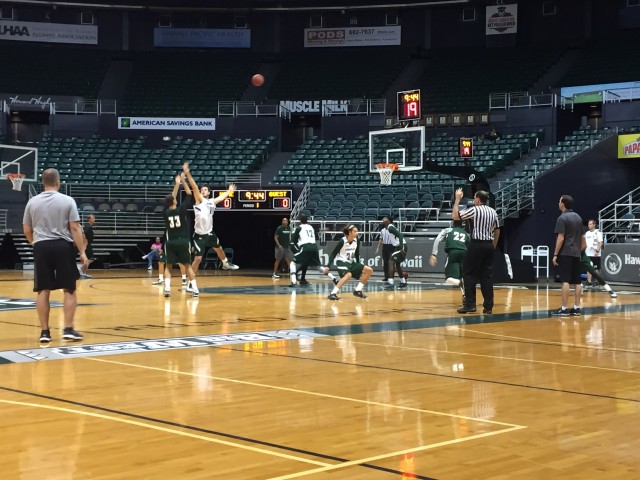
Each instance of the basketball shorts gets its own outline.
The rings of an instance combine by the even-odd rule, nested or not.
[[[392,259],[394,263],[399,263],[403,262],[406,258],[406,254],[408,250],[406,244],[404,247],[404,254],[400,248],[398,247],[394,247],[394,251],[391,255],[391,259]]]
[[[581,265],[580,258],[564,255],[558,255],[558,261],[557,272],[561,283],[568,283],[572,285],[576,285],[581,283]]]
[[[194,256],[203,256],[207,248],[211,247],[216,248],[220,247],[219,239],[215,233],[211,231],[211,233],[202,235],[194,234],[192,239],[193,247],[193,252]]]
[[[352,278],[359,280],[361,276],[365,266],[361,263],[356,261],[350,262],[337,261],[336,263],[337,269],[341,278],[345,276],[347,273],[351,273]]]
[[[95,260],[95,255],[91,244],[88,244],[85,249],[85,253],[88,259],[91,260]]]
[[[276,247],[275,250],[275,260],[280,260],[284,258],[288,261],[291,261],[293,258],[293,253],[289,247],[283,247],[283,249],[282,250]]]
[[[297,265],[309,267],[320,266],[319,250],[316,244],[303,244],[295,254],[294,257],[294,261]]]
[[[63,289],[72,293],[76,291],[76,282],[79,277],[79,272],[76,263],[77,251],[74,244],[63,239],[55,240],[40,241],[35,243],[33,252],[34,258],[34,292],[39,292],[45,290],[52,290]]]
[[[165,245],[164,254],[167,264],[172,265],[176,263],[180,263],[184,265],[189,265],[191,261],[190,243],[188,239],[178,239],[169,241]]]

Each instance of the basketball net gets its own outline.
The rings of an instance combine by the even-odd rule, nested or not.
[[[7,174],[7,178],[11,181],[13,190],[20,191],[21,189],[22,184],[25,178],[25,174]]]
[[[375,165],[376,169],[380,176],[380,181],[381,185],[391,185],[392,181],[392,176],[394,172],[398,170],[398,165],[394,163],[381,163]]]

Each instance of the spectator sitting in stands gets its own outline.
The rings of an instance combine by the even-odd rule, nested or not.
[[[159,260],[161,255],[163,246],[161,242],[161,238],[156,236],[155,242],[151,247],[151,251],[147,254],[142,256],[142,259],[148,259],[148,270],[153,270],[153,260]]]
[[[487,134],[485,138],[490,141],[493,142],[494,142],[500,138],[501,138],[501,136],[497,131],[495,127],[493,127],[491,131]]]

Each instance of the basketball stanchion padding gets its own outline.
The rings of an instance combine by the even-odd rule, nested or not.
[[[19,174],[7,174],[7,178],[11,181],[13,190],[20,191],[22,185],[25,178],[25,174],[21,174],[17,173]]]
[[[380,176],[380,181],[381,185],[391,185],[392,181],[392,176],[394,172],[398,170],[398,164],[394,163],[379,163],[375,165],[375,166]]]

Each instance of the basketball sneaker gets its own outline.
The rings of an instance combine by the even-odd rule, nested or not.
[[[193,288],[192,287],[191,282],[189,282],[186,288],[186,292],[194,292]]]
[[[182,278],[181,283],[182,286],[185,286],[190,285],[190,281],[189,283],[186,278]]]
[[[572,316],[581,316],[581,311],[580,307],[575,307],[577,308],[573,308],[569,309],[569,315]]]
[[[278,273],[273,273],[272,277],[273,279],[277,279],[281,278],[280,275],[276,274]]]
[[[199,297],[199,291],[197,290],[192,290],[193,293],[192,294],[193,297]]]
[[[300,280],[299,284],[301,285],[299,286],[308,286],[310,285],[310,281],[309,283],[306,279],[304,280]]]
[[[354,290],[353,293],[354,296],[362,299],[366,299],[367,297],[363,292],[363,291]]]
[[[152,281],[152,285],[160,285],[164,284],[164,280],[159,279],[157,280],[153,282]]]
[[[90,275],[82,273],[81,275],[80,273],[80,278],[83,279],[90,279],[94,278]]]
[[[570,315],[569,311],[570,313],[569,309],[563,308],[562,307],[557,310],[551,312],[551,315],[554,316],[561,316],[563,317],[568,316]]]
[[[222,269],[227,270],[236,270],[240,268],[236,265],[230,262],[226,262],[228,263],[223,263],[222,268]]]
[[[47,344],[52,341],[51,340],[51,336],[50,331],[51,330],[47,329],[45,330],[41,330],[40,339],[39,337],[39,342],[43,344]]]
[[[406,282],[404,283],[400,283],[397,288],[400,289],[406,289],[408,288],[408,284]]]
[[[73,328],[71,327],[65,327],[63,331],[62,339],[66,340],[70,340],[77,341],[83,340],[83,336]]]
[[[608,292],[611,298],[617,298],[617,294],[612,290]]]
[[[394,285],[392,284],[387,284],[382,287],[384,291],[394,291],[395,289]]]
[[[169,297],[171,296],[171,292],[169,290],[165,290],[164,293],[164,297]]]
[[[297,286],[297,284],[295,283],[290,283],[289,286],[289,288],[296,288]]]
[[[341,296],[340,298],[337,294],[330,293],[327,298],[330,300],[335,301],[341,300]]]

